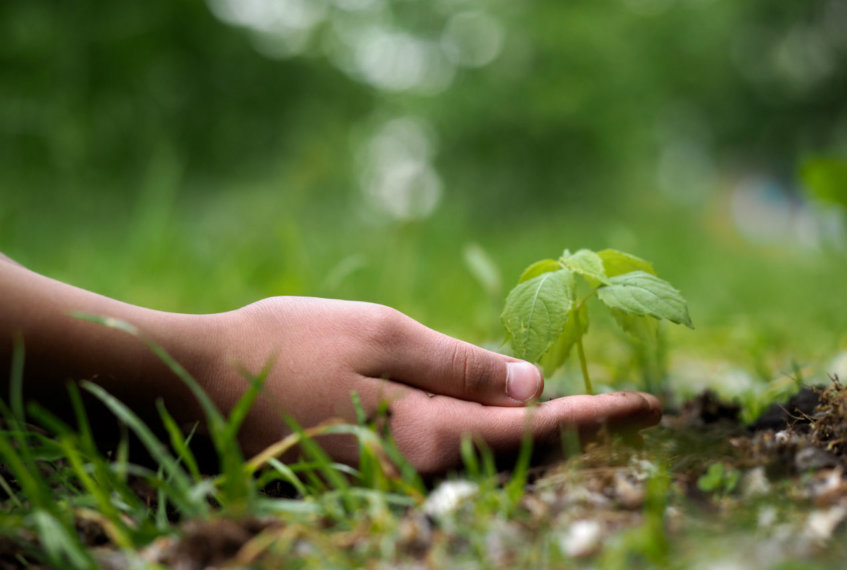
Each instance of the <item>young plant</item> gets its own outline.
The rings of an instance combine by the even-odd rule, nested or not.
[[[706,493],[713,493],[720,498],[729,495],[737,486],[740,480],[741,473],[735,469],[726,465],[721,462],[717,462],[710,465],[705,473],[697,479],[697,485],[700,490]]]
[[[541,365],[548,376],[564,363],[575,345],[587,393],[593,393],[582,341],[589,323],[586,301],[596,296],[610,311],[616,321],[629,336],[645,346],[656,346],[659,320],[664,319],[693,328],[685,300],[677,290],[657,276],[652,264],[635,256],[616,250],[608,249],[596,252],[584,248],[572,254],[567,248],[558,260],[546,259],[534,263],[527,268],[507,297],[501,319],[507,331],[515,356]]]

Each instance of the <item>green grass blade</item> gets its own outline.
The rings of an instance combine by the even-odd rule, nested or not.
[[[194,516],[205,515],[208,511],[208,506],[202,502],[193,502],[188,499],[188,492],[190,488],[190,479],[186,473],[168,452],[164,446],[143,422],[128,408],[98,385],[86,381],[82,383],[83,388],[90,392],[102,402],[123,422],[136,434],[153,458],[159,463],[170,482],[168,496],[173,500],[174,504],[188,516]]]
[[[351,394],[351,398],[354,408],[357,420],[357,425],[367,425],[368,421],[367,415],[365,411],[359,395],[355,390]]]
[[[127,322],[112,318],[76,312],[72,314],[78,318],[127,332],[137,337],[143,342],[181,379],[189,388],[202,406],[208,422],[210,431],[213,434],[224,429],[225,422],[223,417],[203,389],[185,369],[159,345],[146,337],[135,327]]]
[[[513,506],[516,505],[523,495],[525,489],[528,476],[532,453],[533,445],[532,433],[528,423],[524,430],[522,443],[512,476],[507,484],[505,490]]]
[[[28,444],[30,454],[33,460],[51,462],[59,460],[63,457],[63,453],[55,439],[30,430],[24,429],[23,436]],[[27,408],[29,415],[35,420],[54,433],[64,433],[60,431],[54,431],[47,421],[42,421],[40,414],[42,409],[35,403],[31,403]],[[63,426],[66,432],[71,432],[73,431],[59,420],[55,419],[56,425]],[[45,411],[44,414],[50,414]]]
[[[462,437],[460,450],[462,459],[469,477],[473,480],[477,480],[480,476],[480,471],[478,458],[471,437]]]
[[[85,444],[88,450],[94,452],[97,450],[92,433],[90,425],[87,418],[77,385],[73,383],[69,383],[67,387],[73,410],[76,418],[81,442]]]
[[[246,371],[241,371],[248,381],[248,386],[233,408],[228,418],[224,429],[212,436],[219,456],[221,471],[223,478],[221,499],[229,509],[249,509],[249,505],[255,500],[257,490],[254,479],[244,473],[244,459],[237,438],[238,431],[249,412],[260,392],[272,365],[270,361],[258,376],[252,376]]]
[[[157,505],[155,517],[156,526],[161,532],[165,532],[169,529],[170,525],[167,514],[167,497],[163,486],[159,486],[157,490]],[[164,480],[163,473],[163,466],[160,464],[157,474],[156,481],[160,482]]]
[[[51,492],[49,487],[44,481],[34,463],[28,461],[24,455],[24,450],[29,448],[25,442],[22,449],[19,439],[16,446],[12,444],[11,439],[18,439],[7,437],[10,432],[0,431],[0,456],[17,480],[23,494],[32,504],[36,508],[44,508],[51,504]]]
[[[10,372],[10,392],[11,410],[0,398],[0,414],[11,429],[6,432],[0,432],[0,456],[5,457],[8,465],[18,480],[23,492],[36,508],[49,506],[52,492],[41,477],[28,440],[29,431],[24,428],[23,384],[24,346],[21,336],[16,336],[13,341],[12,365]],[[11,444],[13,439],[17,445]]]
[[[234,409],[229,422],[225,421],[218,409],[203,389],[179,363],[169,355],[165,349],[143,335],[131,324],[115,319],[79,313],[74,314],[79,318],[98,323],[130,333],[142,340],[174,373],[181,381],[187,385],[202,407],[211,437],[219,456],[223,478],[221,500],[231,507],[240,508],[251,500],[256,495],[251,479],[246,479],[243,475],[244,461],[237,443],[233,435],[240,425],[257,395],[264,377],[260,375],[256,382],[252,382]],[[164,446],[145,440],[145,444],[155,457],[164,450]],[[175,477],[177,463],[172,461],[162,464],[170,477]],[[187,478],[175,480],[183,492],[188,486]],[[128,423],[133,430],[133,424]],[[126,407],[120,406],[127,412]],[[183,474],[182,469],[177,470]]]
[[[117,475],[118,479],[124,484],[127,483],[129,459],[129,440],[127,428],[125,424],[121,423],[119,424],[120,436],[116,451],[113,469]]]
[[[177,454],[177,461],[183,461],[187,467],[194,481],[196,482],[202,479],[195,457],[190,448],[189,443],[191,438],[195,432],[197,425],[194,426],[188,436],[184,437],[176,422],[166,409],[164,403],[161,399],[156,401],[156,406],[165,427],[168,432],[172,446]]]
[[[392,482],[395,487],[401,488],[406,492],[416,496],[423,500],[426,492],[426,487],[417,470],[399,450],[390,434],[382,436],[371,430],[366,432],[362,429],[356,429],[356,435],[366,441],[371,441],[371,445],[378,445],[383,458],[379,463],[384,466],[387,461],[392,465],[392,471],[399,472],[392,477]]]
[[[73,428],[53,414],[52,412],[45,408],[39,403],[34,401],[27,406],[27,410],[31,418],[54,435],[69,434],[74,433]],[[32,434],[32,436],[38,437],[38,434]]]
[[[25,356],[25,349],[23,339],[21,335],[15,335],[13,342],[13,349],[10,376],[10,402],[12,414],[17,421],[23,425],[25,419],[23,401],[23,371]]]
[[[90,555],[88,550],[82,543],[74,530],[48,510],[37,509],[31,515],[40,543],[48,559],[53,567],[67,569],[71,568],[88,570],[98,566]]]
[[[350,484],[346,477],[332,467],[333,462],[326,452],[312,438],[305,434],[301,426],[292,418],[286,416],[285,420],[292,432],[296,433],[300,435],[299,445],[303,451],[305,457],[317,463],[318,469],[330,484],[333,488],[345,490],[350,488]],[[331,428],[326,431],[329,433],[334,430]]]
[[[297,499],[269,499],[263,496],[257,503],[257,514],[270,516],[275,515],[296,515],[313,517],[320,516],[323,512],[322,508],[314,502]]]
[[[486,478],[492,480],[496,478],[498,471],[493,451],[484,440],[480,439],[476,443],[481,460],[481,474]]]
[[[2,489],[17,508],[21,509],[25,507],[18,497],[16,492],[12,489],[6,478],[0,472],[0,489]]]
[[[109,488],[123,500],[133,512],[142,517],[146,509],[137,495],[127,484],[128,459],[126,450],[122,452],[119,446],[118,461],[115,466],[108,463],[102,456],[94,441],[90,431],[83,431],[85,435],[77,434],[70,427],[34,401],[28,407],[29,414],[37,421],[57,436],[57,438],[51,438],[36,434],[32,435],[33,439],[41,443],[41,447],[33,450],[33,455],[43,461],[53,461],[67,457],[67,451],[61,443],[61,438],[71,438],[76,444],[76,449],[84,450],[92,466],[101,485]],[[125,426],[121,424],[122,429],[125,435]],[[123,439],[125,449],[126,435]],[[79,413],[85,414],[81,409]],[[74,390],[79,395],[74,386]]]
[[[258,376],[251,375],[246,371],[242,371],[243,376],[248,380],[248,387],[233,408],[228,418],[226,428],[223,432],[223,437],[225,441],[230,442],[234,440],[237,433],[263,387],[268,374],[272,365],[271,361],[262,371]]]
[[[326,433],[329,428],[340,424],[342,420],[334,419],[329,419],[315,426],[303,430],[299,433],[295,432],[288,435],[279,441],[272,444],[246,462],[245,467],[245,472],[251,474],[266,464],[269,459],[281,456],[297,445],[303,435],[314,436]]]
[[[111,487],[104,481],[97,482],[90,476],[76,447],[77,439],[64,436],[60,439],[60,444],[65,452],[65,456],[77,478],[89,495],[95,499],[99,512],[111,525],[112,530],[110,534],[113,541],[121,548],[130,548],[134,546],[128,529],[121,518],[120,514],[112,503],[109,494],[106,490]]]
[[[326,434],[348,434],[357,437],[360,446],[366,446],[372,450],[372,456],[376,462],[375,466],[390,485],[391,489],[397,489],[422,501],[425,493],[425,487],[415,468],[409,464],[389,438],[381,436],[371,428],[349,424],[338,424],[327,428]],[[337,470],[343,471],[347,466],[340,467],[336,466]],[[362,483],[366,484],[369,482],[359,479]]]
[[[307,490],[300,480],[291,468],[277,459],[273,458],[268,461],[268,465],[273,468],[274,471],[280,475],[282,479],[292,485],[299,494],[304,497],[307,495]]]

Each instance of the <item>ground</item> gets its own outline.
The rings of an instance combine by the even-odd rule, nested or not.
[[[133,558],[154,566],[182,569],[233,567],[371,567],[376,568],[491,567],[590,567],[781,568],[838,567],[847,551],[840,537],[847,514],[847,391],[835,377],[829,386],[803,389],[788,401],[771,407],[749,426],[739,421],[739,407],[707,391],[667,412],[660,426],[644,432],[642,442],[605,438],[570,458],[531,467],[521,482],[523,491],[513,495],[514,476],[508,471],[485,477],[472,469],[432,483],[429,494],[404,506],[391,506],[372,495],[355,512],[332,515],[317,511],[309,516],[219,516],[175,521],[174,527],[131,555],[115,546],[102,517],[77,515],[77,527],[99,564],[106,568],[126,568]],[[0,542],[0,568],[21,567],[31,556],[34,537],[19,533]],[[157,495],[140,485],[139,491],[154,503]],[[309,497],[294,500],[310,505],[320,499]],[[285,489],[270,488],[265,493],[280,495]]]

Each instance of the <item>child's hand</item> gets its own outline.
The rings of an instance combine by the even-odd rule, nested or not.
[[[472,433],[482,437],[495,452],[509,453],[519,448],[529,415],[535,440],[555,441],[563,428],[574,429],[586,436],[601,426],[639,428],[657,423],[662,411],[657,399],[646,394],[628,393],[560,398],[529,408],[523,406],[539,396],[544,382],[537,367],[443,335],[390,308],[373,304],[309,298],[282,297],[267,299],[232,312],[204,317],[215,332],[207,354],[202,354],[197,373],[214,399],[225,409],[234,405],[247,383],[237,370],[241,367],[254,374],[271,365],[264,392],[241,431],[240,440],[246,454],[256,453],[288,433],[281,414],[291,414],[301,425],[310,426],[334,416],[355,422],[351,393],[358,393],[367,414],[374,414],[382,400],[390,402],[390,427],[401,452],[423,473],[438,473],[459,465],[461,436]],[[352,438],[335,436],[318,440],[336,460],[355,464],[358,452]]]
[[[270,366],[265,387],[238,435],[245,453],[250,456],[287,435],[283,414],[290,414],[305,428],[337,416],[353,423],[356,418],[350,395],[357,393],[367,414],[374,414],[383,400],[390,403],[390,426],[401,452],[424,474],[438,473],[459,465],[461,436],[472,433],[484,439],[495,453],[511,453],[519,447],[528,424],[537,443],[554,443],[564,427],[588,436],[603,426],[635,429],[657,423],[662,411],[657,399],[645,394],[627,393],[559,398],[529,408],[524,405],[539,396],[544,382],[535,366],[497,354],[433,331],[391,308],[373,304],[309,298],[280,297],[267,299],[225,314],[189,315],[156,311],[113,300],[36,274],[4,258],[0,261],[0,370],[10,370],[13,337],[22,337],[25,346],[24,397],[38,400],[60,415],[69,411],[65,381],[94,380],[152,425],[160,425],[155,403],[161,398],[175,419],[189,426],[204,417],[191,392],[138,337],[72,316],[75,312],[114,318],[128,322],[175,357],[204,388],[223,413],[228,414],[247,386],[242,370],[255,374]],[[359,451],[351,437],[330,436],[318,440],[337,461],[356,463]],[[90,408],[90,420],[102,421],[106,410]],[[0,393],[8,393],[8,374],[0,375]]]

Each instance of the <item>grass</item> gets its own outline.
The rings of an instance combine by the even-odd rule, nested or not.
[[[112,460],[99,452],[75,385],[69,387],[78,425],[70,427],[37,405],[29,406],[29,415],[50,430],[49,436],[27,428],[20,396],[23,344],[17,344],[12,382],[12,406],[1,405],[6,429],[0,432],[0,454],[6,467],[2,483],[5,493],[2,532],[13,543],[16,558],[21,565],[44,564],[58,568],[92,568],[101,563],[78,532],[83,523],[95,524],[111,549],[121,552],[127,566],[149,567],[138,551],[158,537],[173,537],[176,522],[274,517],[276,524],[295,524],[308,531],[317,521],[334,526],[353,525],[363,513],[376,519],[390,518],[392,511],[421,503],[425,490],[421,481],[388,439],[377,435],[375,425],[342,425],[333,421],[305,430],[292,423],[293,434],[252,459],[244,461],[234,435],[262,385],[262,376],[251,378],[250,386],[227,418],[222,417],[190,377],[156,345],[150,345],[194,391],[201,402],[219,461],[219,474],[202,475],[189,445],[164,407],[158,408],[170,436],[171,447],[165,446],[131,410],[95,384],[84,382],[81,386],[102,401],[138,439],[159,467],[155,470],[128,462],[128,439],[124,436]],[[314,436],[343,433],[358,437],[361,450],[359,469],[335,464],[313,440]],[[292,486],[299,499],[271,497],[260,491],[277,481]],[[303,460],[289,466],[275,459],[295,445],[301,445]],[[132,487],[142,482],[156,497],[146,505]],[[241,548],[253,552],[268,537],[259,534]],[[128,328],[123,323],[103,322],[107,325]],[[33,539],[40,548],[26,548]]]
[[[2,407],[6,428],[0,432],[0,451],[5,467],[1,481],[6,494],[0,515],[1,559],[16,566],[154,568],[223,565],[264,568],[362,567],[375,563],[445,567],[504,567],[693,568],[746,563],[754,559],[767,568],[838,567],[846,553],[839,535],[814,535],[826,526],[826,515],[840,516],[844,494],[831,489],[814,497],[809,490],[833,473],[819,470],[763,479],[761,466],[753,468],[750,454],[734,454],[729,433],[739,436],[738,426],[723,424],[706,428],[683,422],[649,432],[641,449],[614,439],[602,439],[566,461],[530,469],[528,445],[512,471],[499,472],[489,450],[466,440],[461,449],[466,468],[428,488],[398,455],[389,438],[377,434],[376,423],[355,425],[330,423],[305,431],[293,425],[293,434],[249,461],[243,461],[236,446],[215,438],[221,473],[201,476],[182,435],[172,431],[172,448],[160,445],[132,412],[93,385],[86,385],[134,431],[158,462],[158,470],[130,463],[124,438],[113,456],[103,456],[96,448],[76,391],[71,392],[78,424],[68,427],[32,405],[28,412],[50,427],[50,435],[23,426],[14,408]],[[358,470],[333,464],[311,438],[319,434],[344,432],[358,436],[363,454]],[[303,460],[287,465],[273,459],[297,442],[303,446]],[[222,433],[235,428],[238,412],[219,423]],[[269,490],[277,480],[288,487],[288,496]]]
[[[463,446],[464,468],[441,481],[424,482],[403,460],[376,421],[347,425],[331,423],[294,433],[256,458],[243,458],[231,437],[262,384],[262,375],[250,379],[250,388],[229,418],[204,405],[219,463],[215,473],[202,473],[185,435],[160,405],[159,412],[168,438],[162,442],[125,406],[92,384],[82,386],[120,417],[126,430],[109,455],[98,449],[77,393],[71,392],[77,423],[68,426],[20,397],[21,350],[19,346],[0,441],[0,562],[14,566],[41,565],[58,568],[167,567],[186,561],[242,566],[319,568],[403,564],[443,567],[706,567],[716,559],[728,565],[765,552],[764,567],[837,567],[844,555],[842,526],[838,521],[829,537],[813,535],[811,521],[838,514],[838,505],[811,493],[810,486],[833,469],[768,476],[769,495],[750,493],[756,467],[741,461],[719,428],[665,427],[646,433],[640,450],[609,440],[585,450],[566,437],[570,459],[535,468],[527,446],[512,470],[499,471],[490,453],[468,440]],[[555,209],[545,216],[478,224],[460,209],[444,208],[427,222],[372,224],[357,216],[313,210],[306,200],[293,203],[258,186],[199,200],[154,192],[136,214],[119,214],[105,203],[84,228],[42,211],[30,227],[0,228],[4,252],[47,274],[128,301],[167,310],[208,312],[225,310],[274,294],[307,294],[377,301],[395,306],[436,329],[497,349],[505,348],[497,316],[506,290],[529,260],[549,254],[550,243],[592,248],[617,247],[649,259],[689,300],[697,331],[666,330],[663,390],[672,409],[707,386],[741,403],[747,420],[804,384],[825,383],[833,358],[847,349],[847,314],[842,305],[847,272],[842,252],[744,244],[729,229],[713,223],[715,212],[686,212],[661,204],[645,205],[632,217]],[[644,386],[639,362],[625,342],[599,319],[585,348],[600,390]],[[340,432],[357,436],[363,453],[359,469],[334,464],[314,441],[317,434]],[[579,372],[573,363],[548,383],[548,395],[578,392]],[[706,492],[696,484],[718,462],[738,472],[737,486],[721,480]],[[156,460],[154,466],[135,464],[132,452],[139,441]],[[303,460],[286,465],[275,458],[299,443]],[[788,531],[796,540],[779,542]]]
[[[218,474],[202,475],[187,440],[162,405],[158,409],[171,438],[169,448],[127,407],[94,384],[84,382],[81,387],[96,396],[133,432],[159,467],[154,469],[130,463],[126,431],[112,459],[100,453],[75,385],[69,387],[78,425],[70,427],[33,403],[27,414],[49,429],[49,435],[28,427],[20,398],[24,345],[17,343],[12,378],[12,407],[1,405],[6,429],[0,432],[0,454],[6,467],[0,481],[6,493],[0,530],[7,541],[0,555],[12,556],[22,566],[43,564],[57,568],[91,568],[119,558],[121,567],[163,568],[171,564],[196,564],[197,553],[181,553],[178,546],[154,562],[146,551],[158,540],[181,544],[191,539],[191,525],[219,526],[261,520],[260,531],[247,536],[226,561],[275,567],[292,563],[291,546],[301,544],[297,567],[359,566],[376,557],[404,559],[404,542],[414,542],[409,525],[432,525],[427,517],[414,521],[407,516],[424,506],[428,488],[386,435],[378,433],[379,416],[367,423],[361,410],[359,426],[330,421],[305,431],[291,420],[292,434],[245,462],[233,436],[261,387],[263,377],[251,378],[250,387],[227,418],[222,417],[183,369],[156,345],[149,345],[192,389],[202,404],[220,465]],[[491,452],[465,441],[462,451],[474,487],[482,496],[480,520],[496,517],[505,521],[515,515],[526,488],[532,444],[527,440],[508,481],[500,485]],[[361,453],[358,468],[335,464],[314,440],[315,436],[342,433],[358,437]],[[296,463],[285,465],[275,458],[298,444],[304,457]],[[293,498],[269,495],[266,490],[276,481],[290,487]],[[473,544],[469,553],[479,557],[487,546],[465,528]],[[93,544],[82,536],[81,528],[94,526],[101,537]],[[136,490],[140,483],[156,497],[145,504]],[[87,317],[133,333],[133,329],[124,323]],[[427,555],[448,562],[454,554],[437,550]],[[222,539],[216,535],[211,547],[213,557]],[[350,550],[350,540],[362,546]],[[91,548],[102,541],[107,547]]]

